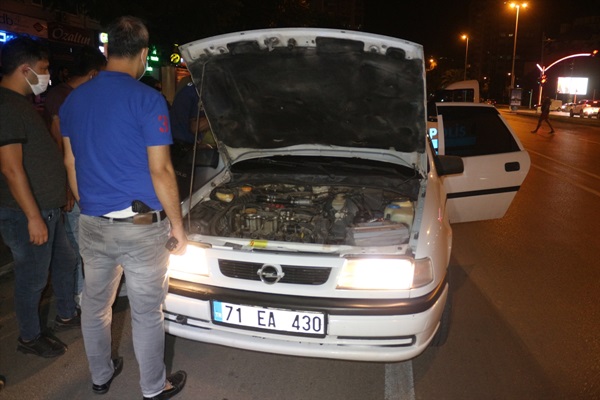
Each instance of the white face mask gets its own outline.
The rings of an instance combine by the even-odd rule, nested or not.
[[[141,60],[144,67],[141,73],[142,74],[138,77],[138,81],[139,80],[143,77],[145,73],[148,68],[148,63],[147,56],[145,60],[142,54]]]
[[[34,73],[36,75],[38,82],[37,84],[31,84],[27,78],[26,79],[33,92],[34,95],[38,95],[46,91],[50,80],[50,74],[37,74],[34,70],[30,68],[30,71]]]

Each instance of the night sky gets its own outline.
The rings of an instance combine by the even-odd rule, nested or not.
[[[423,45],[426,56],[432,55],[459,56],[464,50],[464,43],[460,39],[460,34],[468,31],[468,8],[470,1],[484,1],[480,0],[429,0],[421,1],[365,0],[365,31],[397,37],[415,42]],[[519,24],[526,23],[529,18],[541,18],[544,32],[549,36],[558,33],[561,22],[571,22],[574,17],[592,15],[600,15],[600,0],[587,0],[583,3],[578,4],[570,0],[533,0],[528,2],[528,9],[520,11]],[[498,8],[498,14],[505,13],[514,15],[514,11],[508,9],[503,0],[492,0],[489,6]]]

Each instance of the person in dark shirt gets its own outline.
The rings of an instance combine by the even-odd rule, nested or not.
[[[49,81],[48,66],[48,53],[40,43],[24,35],[11,40],[5,44],[2,50],[1,61],[4,74],[0,87],[0,230],[4,242],[11,250],[14,262],[15,286],[15,310],[19,328],[18,351],[48,358],[59,356],[65,352],[65,346],[44,334],[40,325],[39,304],[51,270],[53,291],[57,299],[57,314],[54,329],[79,328],[80,321],[73,295],[76,260],[72,249],[68,242],[62,218],[61,208],[66,204],[66,173],[58,147],[54,144],[41,116],[33,107],[27,96],[45,92]]]
[[[537,133],[538,130],[541,126],[543,121],[545,121],[551,129],[549,133],[552,134],[555,132],[551,124],[550,125],[549,118],[550,108],[552,101],[549,97],[545,97],[542,102],[541,107],[541,113],[539,118],[538,123],[535,129],[530,132],[533,133]]]

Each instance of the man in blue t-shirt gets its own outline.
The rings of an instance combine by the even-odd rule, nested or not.
[[[80,227],[80,251],[84,260],[85,280],[82,303],[82,331],[93,383],[92,389],[95,394],[107,393],[114,377],[121,373],[123,358],[111,359],[111,306],[115,298],[121,274],[125,274],[132,319],[133,343],[140,370],[140,383],[144,399],[169,399],[181,391],[186,382],[186,372],[179,371],[167,377],[164,361],[164,332],[162,306],[168,288],[167,265],[169,253],[164,246],[170,235],[179,241],[172,253],[183,254],[187,241],[184,230],[175,176],[168,149],[172,142],[167,105],[161,93],[138,81],[145,73],[148,48],[148,31],[140,19],[133,17],[120,17],[108,27],[108,62],[105,71],[73,91],[60,109],[60,126],[64,139],[65,162],[72,191],[81,208]]]
[[[196,126],[199,116],[204,117],[198,111],[199,97],[194,84],[190,81],[181,88],[175,95],[170,112],[170,117],[172,126],[173,140],[186,143],[194,143],[195,140]],[[205,117],[201,120],[207,125]],[[206,125],[203,130],[207,129]]]

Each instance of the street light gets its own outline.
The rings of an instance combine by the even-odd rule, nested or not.
[[[542,97],[543,85],[545,83],[546,73],[549,69],[558,63],[568,59],[579,57],[593,57],[597,55],[598,51],[599,50],[595,50],[589,53],[579,53],[570,55],[557,60],[552,63],[548,66],[541,66],[537,63],[536,66],[541,72],[540,79],[540,88],[539,93],[538,104],[541,104]]]
[[[525,2],[510,2],[509,5],[512,8],[516,8],[516,20],[515,25],[514,40],[512,60],[511,77],[511,81],[510,88],[513,89],[515,82],[515,75],[514,71],[515,67],[515,60],[516,54],[517,38],[518,28],[519,12],[521,7],[526,8],[528,4]]]
[[[464,33],[461,37],[462,39],[466,41],[465,59],[464,74],[464,80],[468,79],[467,78],[467,74],[468,58],[468,52],[469,40],[469,36],[465,34]]]

